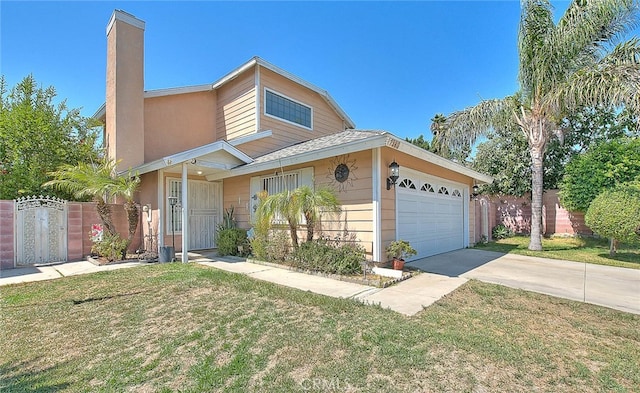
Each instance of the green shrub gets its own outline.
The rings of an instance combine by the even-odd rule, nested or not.
[[[303,269],[314,271],[325,271],[327,263],[331,258],[331,253],[333,249],[323,237],[315,240],[304,242],[294,252],[290,259],[293,266]]]
[[[99,256],[105,257],[109,261],[114,261],[126,258],[126,249],[128,245],[127,239],[121,237],[117,234],[111,235],[108,231],[104,231],[102,240],[94,243],[91,249],[91,252]]]
[[[640,226],[640,186],[633,186],[627,185],[611,190],[607,190],[599,194],[591,203],[585,215],[585,224],[598,235],[611,239],[610,255],[614,255],[616,251],[616,243],[621,242],[632,244],[636,244],[640,242],[639,230]]]
[[[330,264],[332,270],[328,273],[342,274],[343,275],[354,274],[362,272],[362,265],[366,260],[365,251],[364,247],[356,243],[344,243],[334,250],[336,251]]]
[[[265,248],[266,260],[272,262],[281,262],[285,261],[288,257],[291,251],[291,241],[286,231],[282,230],[272,230],[269,238],[266,242]]]
[[[223,217],[223,221],[220,225],[219,223],[217,230],[220,231],[227,229],[233,229],[237,227],[237,224],[234,216],[234,212],[235,208],[232,204],[231,207],[227,209],[224,210]]]
[[[259,260],[268,261],[267,249],[268,241],[262,237],[255,236],[250,238],[249,237],[249,242],[251,249],[251,255],[255,258]]]
[[[231,255],[235,256],[241,254],[238,250],[238,246],[242,246],[244,247],[247,242],[247,231],[239,228],[230,228],[226,229],[221,229],[217,231],[216,242],[219,256]]]
[[[508,238],[513,236],[514,232],[509,228],[502,224],[499,224],[492,228],[492,237],[494,240],[498,240]]]
[[[366,259],[364,247],[355,242],[338,239],[331,240],[323,237],[315,240],[304,242],[295,250],[291,256],[290,261],[293,266],[303,269],[331,274],[340,274],[345,275],[358,273],[362,271],[362,264]]]

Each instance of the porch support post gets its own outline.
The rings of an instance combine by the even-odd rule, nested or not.
[[[373,211],[373,233],[372,256],[373,261],[379,262],[383,261],[381,246],[382,242],[381,227],[381,192],[382,188],[381,179],[382,174],[381,167],[381,148],[375,148],[372,152],[372,187],[373,195],[372,193]]]
[[[185,161],[182,165],[182,191],[181,189],[182,199],[181,203],[182,207],[182,262],[184,263],[188,262],[188,245],[189,223],[188,216],[189,218],[188,209],[188,183],[187,164]]]
[[[157,182],[158,182],[157,190],[158,194],[157,205],[158,206],[157,213],[157,250],[149,250],[159,252],[160,248],[165,246],[164,242],[165,228],[164,229],[165,216],[163,216],[164,210],[167,205],[165,195],[165,185],[164,174],[163,170],[159,170]]]

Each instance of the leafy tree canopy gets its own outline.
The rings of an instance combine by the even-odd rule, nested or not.
[[[0,77],[0,199],[14,199],[24,195],[52,193],[41,185],[52,178],[48,174],[64,164],[75,165],[80,162],[87,162],[97,159],[99,154],[96,145],[98,131],[94,128],[98,125],[94,120],[82,117],[79,110],[67,108],[65,101],[55,104],[56,93],[53,87],[43,88],[38,86],[33,76],[29,75],[14,87],[8,90],[4,76]],[[52,195],[69,200],[73,196],[68,192],[57,190]]]
[[[569,162],[565,169],[565,173],[560,186],[560,196],[563,206],[569,210],[580,211],[586,211],[597,195],[607,189],[611,189],[623,183],[640,179],[640,138],[622,138],[609,142],[600,144],[584,154],[577,156]]]
[[[611,108],[585,108],[564,118],[563,125],[565,138],[562,143],[557,139],[551,140],[547,149],[543,177],[544,189],[555,189],[560,187],[566,164],[574,157],[604,143],[623,137],[636,137],[640,136],[637,120],[627,111],[617,111]],[[484,193],[522,196],[531,192],[531,158],[526,138],[518,128],[510,131],[493,131],[488,134],[487,141],[479,144],[471,165],[474,169],[494,176],[495,182],[482,188]]]

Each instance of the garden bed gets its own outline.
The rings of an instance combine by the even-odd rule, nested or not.
[[[336,280],[383,288],[385,288],[410,278],[420,273],[420,271],[412,269],[408,269],[402,272],[402,276],[397,278],[391,277],[387,277],[380,275],[371,273],[354,275],[348,275],[332,274],[305,269],[298,268],[282,263],[283,264],[247,258],[247,262],[268,266],[280,268],[311,275],[334,279]]]

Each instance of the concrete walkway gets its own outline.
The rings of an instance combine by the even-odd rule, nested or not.
[[[376,304],[406,315],[414,315],[456,289],[469,279],[473,279],[595,304],[633,313],[640,314],[640,270],[586,264],[574,262],[529,257],[470,249],[465,249],[418,260],[408,264],[425,272],[385,289],[296,272],[276,267],[247,262],[239,258],[217,258],[214,253],[189,253],[190,261],[231,272],[243,274],[262,280],[290,287],[334,297],[356,299],[369,304]],[[102,266],[97,266],[85,261],[46,266],[21,268],[0,271],[0,286],[25,282],[55,279],[60,277],[146,265],[136,262]]]
[[[384,289],[360,284],[347,282],[293,271],[272,266],[252,263],[239,258],[220,258],[209,253],[192,258],[190,252],[190,260],[208,266],[231,272],[244,274],[254,278],[286,286],[329,296],[350,299],[356,299],[368,304],[378,304],[382,307],[410,316],[417,313],[457,288],[468,279],[457,277],[448,277],[436,274],[424,273]]]
[[[640,315],[640,270],[541,258],[499,253],[473,249],[464,249],[414,261],[409,264],[424,271],[451,277],[458,277],[477,280],[593,304],[599,305]]]
[[[87,261],[80,261],[78,262],[71,262],[41,266],[31,267],[24,267],[4,270],[0,270],[0,286],[4,285],[15,284],[26,282],[49,280],[69,276],[92,273],[103,271],[113,270],[132,267],[136,266],[145,265],[138,262],[132,262],[109,265],[99,266],[93,264]]]

